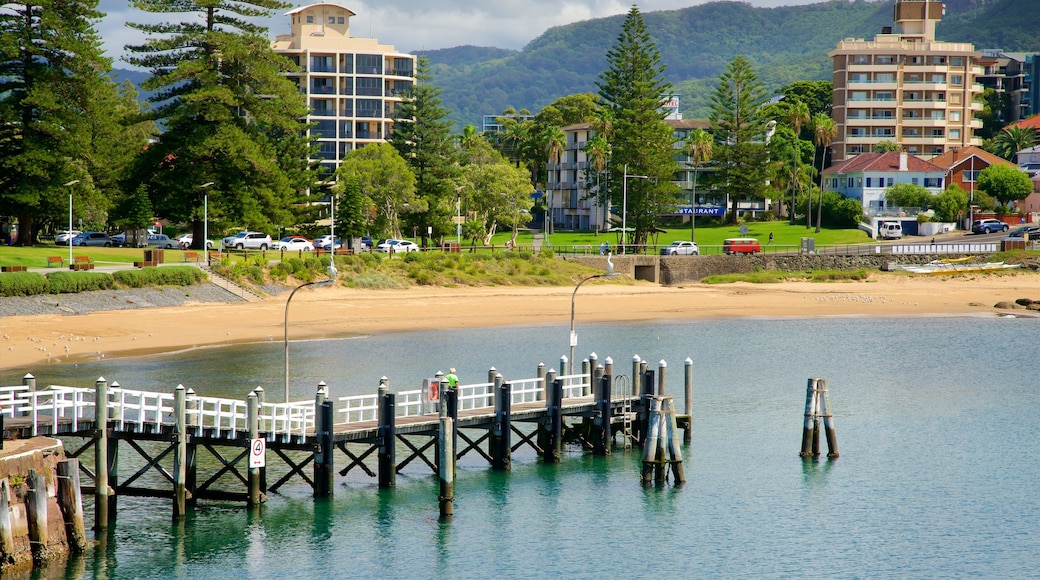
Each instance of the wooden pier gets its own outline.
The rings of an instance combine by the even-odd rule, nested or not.
[[[526,445],[546,462],[558,462],[565,442],[596,454],[608,454],[618,441],[626,448],[644,443],[652,399],[664,393],[664,361],[660,362],[660,380],[635,356],[632,376],[615,375],[610,357],[598,365],[594,353],[582,366],[582,373],[559,376],[540,363],[535,378],[507,380],[492,367],[487,382],[450,387],[442,375],[423,380],[423,388],[393,393],[385,377],[372,394],[333,398],[327,384],[319,383],[313,400],[275,404],[266,402],[260,386],[242,400],[200,396],[179,384],[169,393],[125,389],[100,377],[92,389],[54,385],[37,390],[34,377],[28,373],[20,386],[0,387],[0,425],[5,439],[45,435],[63,439],[68,457],[94,456],[93,467],[80,460],[85,492],[95,495],[95,529],[104,529],[115,516],[118,496],[147,496],[173,499],[175,519],[181,517],[198,499],[233,500],[256,506],[289,482],[301,480],[311,487],[316,498],[333,495],[335,477],[360,472],[377,480],[379,487],[394,487],[397,473],[412,464],[426,467],[445,484],[442,463],[473,455],[487,461],[494,470],[510,470],[512,453]],[[679,427],[689,432],[692,365],[686,364],[687,415],[677,416]],[[452,501],[442,496],[442,515]]]

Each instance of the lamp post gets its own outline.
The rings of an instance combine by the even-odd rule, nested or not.
[[[329,280],[308,282],[294,288],[287,300],[285,308],[284,319],[284,381],[285,403],[289,403],[289,353],[288,330],[288,320],[289,306],[292,299],[296,292],[302,288],[313,285],[318,286],[322,286],[334,283],[335,278]],[[330,266],[330,276],[335,269]]]
[[[204,227],[202,244],[205,255],[209,256],[208,239],[208,194],[206,193],[206,189],[215,184],[211,181],[200,185],[199,187],[204,191]],[[207,265],[210,262],[207,256]]]
[[[625,164],[623,170],[623,201],[622,234],[621,255],[626,253],[625,249],[627,234],[627,182],[629,178],[633,178],[648,179],[648,176],[642,175],[629,175],[627,172],[627,164]]]
[[[461,191],[464,189],[465,185],[460,185],[455,187],[457,199],[456,200],[456,225],[457,243],[461,252],[461,235],[462,231],[461,208]]]
[[[567,360],[570,367],[567,374],[573,374],[572,370],[574,367],[575,348],[577,344],[577,336],[575,330],[575,302],[576,294],[581,285],[590,280],[596,278],[611,278],[618,275],[613,271],[614,266],[611,260],[611,255],[608,251],[607,258],[607,272],[588,276],[580,280],[575,287],[572,293],[570,315],[570,336],[569,340],[570,348],[570,358]]]
[[[73,218],[73,197],[72,186],[79,183],[81,181],[77,179],[76,180],[72,180],[64,184],[65,187],[69,187],[69,223],[68,232],[69,262],[71,268],[73,261],[73,244],[72,240]]]

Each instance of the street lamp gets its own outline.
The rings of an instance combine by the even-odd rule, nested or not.
[[[572,292],[570,316],[570,358],[568,359],[570,367],[568,374],[573,374],[575,350],[577,343],[577,338],[574,321],[575,317],[575,302],[576,294],[581,285],[587,281],[596,278],[609,278],[616,277],[618,274],[614,272],[614,265],[611,259],[611,253],[607,253],[607,271],[602,274],[597,274],[588,276],[579,281]]]
[[[455,187],[457,196],[456,211],[457,212],[456,219],[456,223],[457,243],[461,252],[461,235],[462,231],[461,210],[461,191],[465,186],[463,185]]]
[[[215,184],[211,181],[198,186],[204,191],[204,225],[203,240],[202,244],[205,255],[209,256],[208,239],[208,194],[205,193],[206,189]],[[210,262],[207,256],[207,264]]]
[[[293,289],[286,302],[284,318],[284,370],[285,376],[284,387],[285,397],[284,402],[289,403],[289,353],[288,330],[288,319],[289,305],[296,292],[302,288],[313,285],[318,286],[322,286],[331,284],[335,282],[335,278],[328,280],[307,282]],[[335,271],[334,267],[330,266],[329,273],[334,276]]]
[[[650,177],[643,175],[629,175],[627,172],[627,164],[625,164],[623,171],[623,200],[622,235],[621,254],[625,254],[625,243],[627,236],[627,182],[629,178],[634,178],[647,179]]]
[[[65,187],[69,187],[69,225],[67,235],[68,233],[69,259],[69,265],[72,266],[73,258],[73,249],[72,251],[73,243],[72,239],[73,221],[73,195],[72,186],[79,183],[79,179],[72,180],[64,184]]]

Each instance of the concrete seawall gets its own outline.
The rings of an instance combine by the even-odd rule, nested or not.
[[[61,557],[68,555],[65,525],[56,495],[57,485],[57,464],[65,458],[62,442],[56,439],[40,437],[30,439],[4,441],[4,448],[0,453],[0,479],[6,479],[10,490],[9,520],[13,541],[13,554],[0,554],[0,577],[17,576],[24,573],[27,577],[32,571],[33,559],[29,536],[29,520],[27,500],[29,492],[28,476],[30,468],[45,477],[47,490],[46,504],[47,516],[47,546],[43,551],[46,558]]]

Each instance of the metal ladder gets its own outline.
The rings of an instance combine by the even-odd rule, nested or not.
[[[619,374],[614,377],[612,384],[612,396],[616,396],[621,397],[623,402],[621,407],[622,421],[623,447],[626,451],[632,448],[633,435],[632,422],[632,400],[630,395],[631,391],[629,377],[623,374]]]

